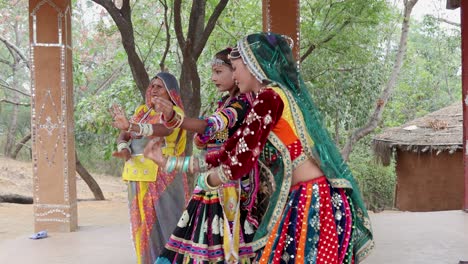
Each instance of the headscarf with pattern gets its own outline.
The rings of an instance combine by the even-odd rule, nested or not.
[[[184,109],[181,98],[180,89],[176,77],[170,73],[166,72],[159,72],[153,79],[157,78],[161,80],[163,83],[170,97],[172,102],[177,106],[183,110]]]
[[[145,93],[145,105],[139,106],[130,120],[131,122],[140,123],[146,123],[155,124],[160,122],[160,115],[156,114],[155,110],[151,101],[152,88],[150,84]],[[178,82],[175,76],[167,72],[161,72],[151,79],[152,82],[155,79],[160,79],[163,83],[165,88],[169,95],[172,102],[177,106],[183,110],[183,106],[181,98],[180,93]]]

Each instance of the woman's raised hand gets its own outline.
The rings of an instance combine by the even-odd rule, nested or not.
[[[150,140],[145,147],[144,152],[144,156],[152,160],[156,163],[163,168],[164,168],[167,162],[167,160],[164,156],[162,152],[161,145],[162,147],[162,139],[158,137]]]
[[[151,100],[154,105],[156,111],[161,112],[163,113],[165,120],[166,120],[172,117],[174,111],[172,102],[163,98],[157,97],[153,97],[152,100]]]
[[[123,161],[128,161],[131,157],[130,151],[127,149],[123,149],[120,151],[116,151],[112,153],[112,156],[117,158],[121,158],[125,160]]]
[[[119,105],[115,104],[109,109],[109,111],[113,119],[112,126],[121,130],[125,131],[129,128],[130,124],[128,120],[125,115],[125,113],[121,107]]]

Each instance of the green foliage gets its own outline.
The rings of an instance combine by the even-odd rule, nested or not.
[[[107,146],[114,146],[115,144],[109,145],[111,144],[105,145],[101,142],[105,142],[109,139],[108,135],[98,135],[90,133],[88,134],[81,134],[80,137],[89,137],[86,139],[78,140],[79,137],[77,137],[77,142],[88,141],[88,144],[80,144],[80,146],[77,146],[77,154],[80,161],[84,167],[93,172],[103,173],[109,175],[120,177],[123,167],[124,163],[122,159],[114,158],[109,155],[116,149]],[[91,138],[94,142],[93,144],[89,144]]]
[[[2,145],[2,153],[5,155],[11,155],[16,143],[27,133],[29,125],[29,107],[13,105],[8,102],[24,104],[29,102],[29,97],[24,95],[29,93],[29,72],[25,62],[18,53],[18,49],[22,56],[28,59],[28,50],[27,50],[29,38],[28,29],[28,16],[23,15],[24,10],[27,10],[27,1],[2,1],[0,4],[0,34],[6,41],[0,41],[0,100],[0,115],[2,116],[0,124],[0,141]],[[9,142],[7,149],[5,145]]]
[[[77,146],[85,148],[96,144],[102,148],[97,158],[106,160],[110,158],[111,153],[115,150],[115,140],[118,135],[118,131],[111,127],[112,118],[107,110],[115,103],[123,107],[126,111],[128,118],[132,115],[137,106],[142,103],[140,95],[134,86],[132,79],[128,77],[119,80],[112,84],[110,88],[96,95],[89,95],[81,100],[75,107],[76,133]]]
[[[368,209],[375,211],[380,211],[386,209],[392,209],[394,202],[394,195],[396,179],[395,165],[393,161],[389,166],[385,167],[375,161],[369,145],[365,143],[370,141],[370,137],[361,141],[355,146],[354,150],[350,156],[349,164],[354,176],[358,182],[359,186]]]
[[[327,125],[333,133],[336,142],[341,145],[353,130],[365,124],[370,116],[375,101],[378,96],[389,73],[385,62],[382,58],[384,53],[382,41],[387,23],[392,18],[390,10],[385,1],[369,1],[356,0],[340,2],[301,1],[303,21],[301,25],[302,47],[302,56],[311,45],[315,47],[312,53],[303,61],[301,68],[305,81],[310,84],[310,90],[315,101],[324,116]]]
[[[397,126],[416,118],[437,110],[461,99],[460,36],[460,29],[456,27],[444,28],[437,19],[427,15],[422,21],[412,21],[412,26],[409,37],[407,55],[398,84],[384,114],[384,127]]]
[[[30,107],[19,107],[18,110],[17,124],[17,128],[16,133],[14,137],[15,141],[18,142],[25,136],[30,133],[30,120],[31,122]],[[6,141],[6,134],[10,125],[11,119],[11,114],[13,110],[13,106],[9,104],[2,105],[4,113],[0,112],[0,149],[3,149],[4,145]],[[18,157],[21,159],[30,160],[30,155],[29,151],[30,149],[30,142],[28,142],[25,147],[21,150]],[[1,92],[0,95],[1,98]]]

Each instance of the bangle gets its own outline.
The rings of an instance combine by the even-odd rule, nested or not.
[[[209,184],[208,179],[210,175],[209,173],[206,173],[206,177],[204,177],[205,184],[208,189],[212,191],[213,191],[219,188],[220,185],[216,186],[213,186]]]
[[[175,158],[177,159],[175,170],[177,171],[181,171],[182,169],[184,158],[185,157],[179,157]]]
[[[190,173],[194,173],[194,159],[191,155],[189,163],[189,171]]]
[[[119,152],[125,148],[128,147],[128,143],[126,142],[121,142],[117,144],[117,151]]]
[[[177,161],[177,157],[170,156],[172,157],[168,157],[168,159],[167,159],[165,168],[166,172],[170,173],[171,172],[175,169],[176,161]]]
[[[131,154],[131,150],[129,146],[128,142],[122,142],[118,143],[117,147],[117,151],[120,152],[124,149],[128,149],[128,150]]]
[[[147,130],[147,135],[148,137],[153,135],[153,125],[151,124],[147,124],[148,132]]]
[[[182,124],[184,120],[184,115],[179,114],[179,118],[180,116],[179,121],[176,125],[175,128],[180,128],[180,127]]]
[[[153,132],[153,129],[152,124],[140,124],[139,122],[138,126],[139,124],[140,131],[139,135],[145,136],[147,137],[152,136]]]
[[[172,129],[174,128],[178,128],[182,125],[184,118],[184,117],[183,113],[179,113],[175,111],[174,112],[174,118],[168,121],[165,121],[163,120],[164,125],[168,128]]]
[[[206,189],[205,182],[203,178],[205,174],[206,173],[203,173],[199,174],[199,175],[197,179],[197,186],[198,186],[203,190],[205,190]]]
[[[184,159],[182,168],[182,172],[188,172],[189,168],[190,160],[191,157],[190,156],[186,156]]]
[[[208,180],[209,175],[211,175],[207,172],[205,172],[200,174],[197,180],[197,185],[203,190],[207,192],[209,192],[214,191],[218,189],[220,185],[216,186],[213,186],[209,185]]]
[[[164,114],[162,114],[162,120],[165,122],[169,122],[173,120],[175,116],[176,111],[173,109],[171,110],[173,110],[170,118],[168,119],[165,118]]]
[[[143,131],[142,124],[140,123],[138,123],[139,131],[137,134],[141,136]]]
[[[132,132],[132,128],[133,122],[132,124],[130,121],[129,126],[126,132],[130,132],[128,133]]]

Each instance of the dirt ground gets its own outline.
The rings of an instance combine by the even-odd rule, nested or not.
[[[127,198],[126,186],[120,177],[115,177],[107,175],[91,174],[100,186],[106,199],[105,201],[94,201],[94,196],[85,183],[78,175],[77,180],[78,215],[79,227],[90,225],[107,225],[128,223]],[[33,184],[31,163],[13,160],[8,158],[0,157],[0,194],[17,194],[27,196],[32,196],[32,188]],[[3,240],[13,238],[26,234],[33,233],[33,219],[32,215],[33,209],[33,205],[27,205],[4,203],[0,203],[0,242]]]
[[[0,194],[18,194],[28,196],[32,196],[32,170],[31,163],[27,162],[18,161],[11,159],[0,157]],[[107,175],[95,174],[91,174],[98,183],[102,189],[107,200],[117,201],[118,200],[126,200],[126,189],[124,184],[120,178]],[[91,192],[83,180],[78,175],[77,180],[77,196],[79,200],[89,200],[94,198]]]

